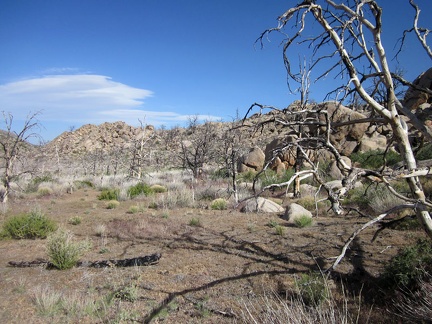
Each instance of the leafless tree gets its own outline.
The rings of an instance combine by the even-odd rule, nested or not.
[[[151,140],[155,135],[152,129],[148,128],[144,121],[139,120],[140,126],[140,132],[133,141],[132,149],[132,153],[129,172],[129,175],[134,178],[141,179],[143,175],[144,167],[147,161],[151,156],[152,150],[149,144]]]
[[[404,169],[397,172],[383,168],[379,170],[371,170],[350,166],[341,158],[341,154],[330,140],[331,130],[341,126],[333,124],[328,113],[323,107],[307,110],[294,111],[290,109],[279,109],[280,117],[267,117],[261,121],[260,126],[266,123],[277,123],[293,129],[299,125],[303,127],[302,137],[282,148],[281,150],[297,148],[311,167],[307,170],[297,171],[293,178],[284,184],[271,185],[263,189],[290,184],[297,177],[312,174],[317,182],[326,190],[334,212],[339,215],[345,213],[340,201],[353,186],[357,179],[366,178],[385,185],[396,196],[404,200],[404,204],[395,209],[413,209],[426,232],[432,239],[432,221],[430,213],[432,203],[426,199],[419,177],[430,174],[430,169],[419,169],[409,138],[409,124],[422,134],[426,140],[432,141],[431,132],[398,98],[395,88],[396,79],[406,85],[411,85],[399,75],[391,70],[382,40],[383,32],[383,9],[374,0],[346,0],[342,1],[324,0],[305,1],[285,11],[278,19],[278,25],[263,32],[257,41],[263,43],[270,34],[276,33],[282,35],[284,60],[289,82],[302,82],[302,69],[296,70],[292,60],[292,51],[304,45],[311,50],[311,61],[310,70],[315,74],[315,83],[332,77],[341,81],[341,85],[328,94],[341,103],[355,93],[370,108],[372,116],[390,127],[394,141],[404,162]],[[306,150],[324,149],[331,153],[337,162],[343,176],[342,188],[335,189],[327,186],[321,177],[316,162],[307,158]],[[415,34],[428,55],[432,60],[432,51],[426,40],[430,30],[418,26],[420,10],[413,0],[408,1],[415,10],[412,29],[405,31],[402,36],[402,44],[410,31]],[[339,263],[350,243],[362,230],[373,224],[382,221],[394,208],[379,215],[360,228],[346,243],[340,256],[333,265],[332,269]],[[402,178],[408,182],[410,189],[410,195],[401,195],[391,186],[391,179]],[[367,90],[374,86],[385,94],[384,98],[375,96]],[[248,112],[255,108],[278,110],[277,108],[254,103]],[[370,122],[369,118],[361,120],[350,120],[348,124]],[[430,89],[418,89],[429,93]]]
[[[205,164],[213,160],[216,152],[214,143],[217,137],[214,123],[207,121],[200,125],[198,122],[198,116],[191,117],[183,139],[181,142],[181,149],[179,157],[183,167],[192,171],[194,179],[197,179],[202,171]]]
[[[0,202],[4,204],[7,203],[11,190],[11,183],[24,174],[34,171],[26,165],[26,151],[30,148],[31,144],[28,141],[33,138],[41,140],[40,136],[36,131],[40,128],[40,124],[37,118],[40,112],[34,113],[30,113],[27,117],[20,131],[13,131],[13,116],[11,113],[3,111],[3,120],[2,131],[0,135],[0,159],[1,163],[0,168],[2,170],[1,177],[1,182],[3,186],[2,190],[0,193]]]

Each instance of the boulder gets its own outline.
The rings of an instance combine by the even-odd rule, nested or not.
[[[359,148],[359,152],[364,152],[378,150],[385,150],[387,146],[387,139],[385,136],[377,134],[372,135],[374,136],[363,138],[360,144]]]
[[[251,169],[255,171],[261,171],[264,165],[265,159],[265,155],[263,151],[258,147],[254,147],[256,148],[251,149],[249,153],[243,156],[240,160],[239,167],[238,166],[239,172],[243,172],[247,171]]]
[[[284,208],[276,203],[270,200],[260,197],[256,198],[258,199],[253,198],[246,200],[243,207],[241,209],[242,212],[249,212],[270,213],[282,213],[284,212]]]
[[[305,217],[312,218],[312,214],[311,212],[300,205],[295,203],[291,203],[286,209],[284,214],[283,219],[287,220],[290,223],[294,223],[296,219],[300,218],[301,217]]]
[[[342,173],[341,173],[340,169],[337,164],[337,161],[334,161],[330,163],[327,171],[328,175],[333,179],[342,179],[343,177]],[[344,156],[342,156],[342,160],[349,166],[352,166],[351,161],[348,157]]]
[[[422,104],[426,103],[430,103],[432,99],[430,95],[422,91],[418,90],[411,86],[406,92],[403,102],[405,107],[406,107],[412,111],[416,111]],[[432,89],[432,67],[426,71],[422,73],[414,80],[413,84],[416,86],[428,89]]]

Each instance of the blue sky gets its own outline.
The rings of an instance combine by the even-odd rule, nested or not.
[[[277,17],[296,1],[264,0],[158,0],[0,0],[0,110],[12,112],[17,128],[29,112],[41,111],[39,119],[44,127],[41,134],[47,142],[72,127],[77,128],[88,123],[96,124],[121,120],[133,125],[138,125],[138,118],[157,127],[164,125],[168,127],[185,124],[189,116],[199,114],[203,119],[230,120],[238,114],[243,115],[254,101],[284,108],[297,98],[287,88],[279,37],[271,37],[262,50],[255,42],[260,33],[267,28],[275,26]],[[383,0],[378,2],[384,7],[387,41],[390,53],[398,36],[394,34],[410,22],[404,13],[413,13],[406,0]],[[412,60],[413,52],[418,53],[418,48],[411,41],[402,53],[400,64],[407,72],[405,77],[411,80],[432,64],[427,57],[421,55]],[[311,88],[311,99],[323,101],[326,91],[335,84],[332,78],[323,85]],[[423,9],[422,15],[430,17],[432,5],[430,0],[417,0]],[[419,24],[431,28],[427,20],[423,19]],[[292,52],[295,56],[308,54]]]

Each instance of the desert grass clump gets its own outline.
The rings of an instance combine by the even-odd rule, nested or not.
[[[195,218],[191,218],[189,222],[189,224],[190,226],[199,227],[201,226],[201,222],[199,218],[197,218],[193,217]]]
[[[384,212],[396,206],[405,203],[402,199],[396,196],[392,193],[384,186],[380,186],[374,189],[367,192],[367,196],[369,203],[369,205],[375,212],[380,213]]]
[[[114,200],[118,200],[120,192],[119,189],[103,189],[101,193],[99,194],[97,198],[100,200],[110,200],[108,201]]]
[[[306,305],[313,306],[318,306],[325,300],[329,297],[329,291],[327,283],[322,273],[312,273],[302,274],[300,278],[296,283],[297,289],[299,294]]]
[[[227,208],[227,201],[225,199],[221,198],[217,198],[211,202],[210,207],[213,210],[226,210]]]
[[[284,227],[280,225],[276,225],[274,228],[275,232],[276,235],[283,236],[285,232],[285,227]]]
[[[49,196],[53,194],[53,189],[47,186],[39,186],[37,190],[37,193],[38,197],[42,197]]]
[[[324,283],[329,294],[319,305],[310,305],[306,304],[302,296],[298,294],[291,295],[287,294],[285,298],[275,292],[265,293],[262,297],[255,300],[252,299],[244,303],[244,308],[241,315],[243,323],[258,323],[263,324],[286,323],[294,324],[315,323],[324,323],[328,324],[341,323],[345,324],[352,323],[359,323],[357,316],[359,314],[351,313],[348,307],[348,297],[344,294],[341,302],[331,295],[328,282],[324,279]],[[361,305],[357,305],[359,311]]]
[[[140,210],[139,206],[135,205],[131,206],[130,206],[127,211],[128,214],[135,214],[139,212]]]
[[[164,193],[168,191],[168,189],[164,186],[156,184],[155,184],[150,187],[150,188],[153,193]]]
[[[131,302],[132,303],[138,300],[139,294],[139,286],[133,283],[129,284],[124,286],[114,291],[114,295],[113,297],[123,301]]]
[[[47,316],[53,316],[60,312],[62,308],[62,293],[55,291],[50,288],[46,286],[39,286],[34,290],[32,298],[37,310],[40,315]]]
[[[194,207],[195,203],[193,191],[185,189],[181,190],[170,191],[160,196],[155,202],[157,206],[157,209],[170,209],[190,207]]]
[[[49,235],[47,240],[47,253],[51,264],[56,268],[60,270],[64,270],[69,269],[75,266],[79,259],[85,252],[91,248],[91,242],[88,240],[77,242],[74,241],[74,236],[72,232],[62,229],[60,229],[55,232]]]
[[[310,211],[314,211],[316,208],[316,202],[314,197],[312,196],[306,196],[297,200],[297,204],[301,205],[301,206]]]
[[[102,237],[106,235],[107,230],[106,225],[102,224],[100,224],[96,226],[94,230],[95,230],[95,234],[100,237]]]
[[[106,203],[106,208],[109,209],[113,209],[117,208],[120,204],[120,202],[116,200],[111,200]]]
[[[17,239],[25,239],[46,238],[48,234],[56,230],[57,226],[55,222],[47,217],[39,210],[36,209],[26,214],[10,217],[12,218],[7,219],[3,225],[2,236]]]
[[[77,225],[81,224],[82,220],[82,217],[78,216],[74,216],[74,217],[69,218],[68,223],[72,225]]]
[[[308,227],[312,225],[313,221],[312,218],[306,215],[302,215],[294,220],[294,223],[297,227],[302,228]]]

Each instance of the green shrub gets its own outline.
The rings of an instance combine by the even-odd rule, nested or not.
[[[384,151],[380,150],[372,150],[372,151],[352,153],[350,157],[352,162],[356,162],[360,164],[363,168],[374,169],[378,169],[382,167],[385,163],[384,158],[385,158],[387,162],[386,165],[391,166],[402,160],[399,154],[393,151],[388,151],[386,155],[384,156]]]
[[[238,175],[237,179],[243,182],[252,182],[254,180],[257,173],[254,171],[246,171],[248,172],[244,172]]]
[[[384,272],[381,278],[388,287],[404,286],[405,287],[412,288],[419,279],[426,273],[432,274],[432,243],[430,239],[423,238],[418,240],[415,244],[406,247],[398,252],[399,253],[391,259],[389,263],[385,268]]]
[[[418,151],[416,155],[417,160],[425,160],[432,159],[432,144],[427,144]]]
[[[74,185],[78,188],[80,189],[83,188],[93,188],[95,187],[93,183],[89,180],[76,180],[78,181],[74,181]]]
[[[307,274],[302,274],[300,279],[296,283],[297,288],[302,299],[306,305],[311,306],[319,306],[325,299],[329,297],[329,292],[327,288],[326,281],[321,273],[312,273]]]
[[[54,180],[52,176],[50,175],[41,175],[43,176],[38,176],[32,179],[27,188],[27,192],[35,192],[37,191],[40,184],[46,182],[53,182]]]
[[[297,227],[302,228],[311,226],[313,222],[312,218],[308,216],[304,215],[297,218],[296,218],[294,222]]]
[[[224,167],[224,168],[217,169],[217,170],[213,172],[212,177],[211,175],[212,180],[223,179],[230,177],[230,170]]]
[[[167,188],[165,186],[159,185],[153,185],[150,187],[151,193],[163,193],[167,192]]]
[[[89,240],[78,242],[74,242],[74,235],[69,231],[60,229],[49,235],[47,240],[47,251],[49,259],[52,265],[58,269],[61,270],[69,269],[76,265],[76,264],[83,253],[90,249],[91,245]]]
[[[226,210],[227,208],[227,202],[226,200],[222,198],[219,198],[212,201],[210,207],[213,210]]]
[[[290,169],[285,172],[286,173],[280,174],[279,174],[272,170],[267,170],[260,175],[260,178],[262,182],[262,186],[264,187],[273,184],[278,184],[286,182],[291,179],[295,172],[294,169]]]
[[[56,223],[48,218],[40,211],[34,210],[29,213],[12,217],[7,220],[3,225],[3,231],[2,236],[9,237],[17,239],[25,239],[46,238],[49,233],[55,231],[57,227]]]
[[[97,198],[100,200],[118,200],[120,192],[118,189],[103,189],[101,193],[99,194]]]
[[[142,182],[128,188],[127,193],[130,198],[134,198],[135,197],[143,194],[147,196],[153,193],[153,192],[152,188],[148,185]]]

